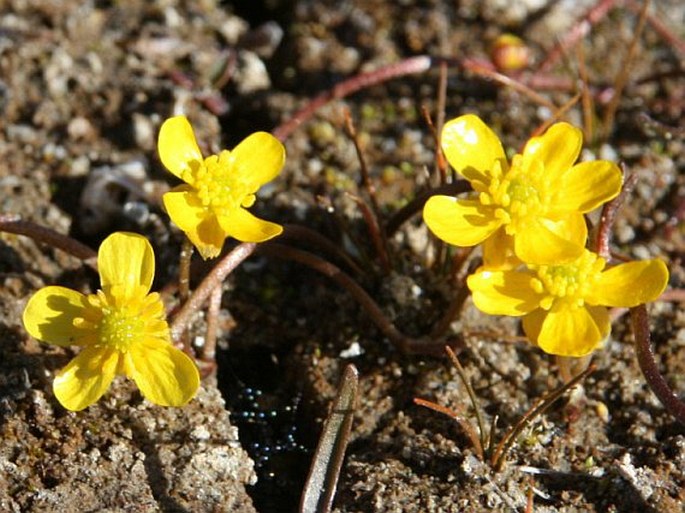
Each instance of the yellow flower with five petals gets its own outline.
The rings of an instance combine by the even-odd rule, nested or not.
[[[615,163],[601,160],[574,164],[579,155],[582,144],[582,134],[578,129],[564,122],[556,123],[541,136],[530,139],[521,154],[514,155],[510,166],[497,135],[475,115],[468,114],[447,122],[441,134],[441,145],[447,159],[456,172],[470,182],[474,192],[463,198],[437,195],[430,198],[424,208],[423,217],[430,230],[445,242],[458,246],[471,246],[483,243],[484,262],[491,267],[506,265],[510,253],[524,262],[535,264],[552,264],[576,259],[583,253],[587,236],[587,229],[583,215],[619,194],[622,184],[622,175]]]
[[[154,253],[147,239],[137,234],[118,232],[106,238],[98,250],[98,266],[102,289],[88,295],[60,286],[50,286],[40,289],[29,299],[23,314],[23,322],[28,334],[42,341],[59,346],[81,346],[81,351],[67,366],[58,372],[53,382],[53,390],[60,403],[69,410],[79,411],[96,402],[106,391],[117,373],[132,378],[144,396],[153,403],[164,406],[183,406],[194,396],[199,386],[199,373],[191,358],[173,346],[163,304],[158,293],[149,293],[155,270]]]
[[[610,333],[610,320],[607,307],[632,307],[654,300],[660,296],[667,284],[669,275],[665,264],[658,259],[625,263],[606,269],[605,260],[589,250],[584,250],[580,257],[571,262],[555,265],[529,265],[517,270],[492,270],[484,267],[468,277],[467,283],[477,308],[488,314],[522,317],[523,329],[528,339],[549,354],[574,357],[581,357],[595,350]]]
[[[223,150],[219,154],[203,158],[196,141],[192,127],[185,116],[176,116],[166,120],[160,130],[158,144],[159,154],[164,167],[186,183],[163,195],[163,202],[169,216],[186,235],[205,259],[218,256],[226,238],[230,236],[242,242],[262,242],[281,234],[282,226],[259,219],[247,210],[256,200],[255,194],[260,187],[273,179],[280,173],[285,161],[285,148],[275,137],[265,132],[256,132],[247,137],[231,151]]]

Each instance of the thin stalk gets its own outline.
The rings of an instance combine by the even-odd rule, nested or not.
[[[434,327],[431,333],[431,337],[435,338],[443,336],[447,331],[454,320],[461,311],[465,302],[469,295],[469,290],[463,282],[452,298],[448,307],[442,317]]]
[[[527,85],[513,78],[496,71],[489,66],[475,59],[466,58],[461,61],[463,68],[475,74],[492,80],[502,85],[510,88],[526,96],[534,102],[553,111],[557,109],[555,104],[543,96],[538,93]]]
[[[179,281],[178,285],[179,303],[183,304],[187,301],[190,294],[190,269],[194,246],[188,238],[184,236],[179,257]],[[189,331],[186,329],[180,336],[184,351],[189,355],[193,355],[193,351],[191,345]]]
[[[486,454],[492,454],[494,447],[495,434],[498,420],[499,420],[499,415],[495,414],[492,419],[487,437],[487,443]]]
[[[572,48],[583,38],[589,33],[592,27],[606,16],[610,10],[614,9],[617,0],[602,0],[590,9],[586,13],[561,39],[548,53],[545,59],[538,68],[538,71],[549,71],[552,66],[566,53]]]
[[[360,285],[335,265],[311,253],[273,242],[260,244],[259,253],[286,259],[300,263],[332,279],[350,293],[380,330],[400,351],[407,353],[425,353],[435,349],[438,343],[427,339],[415,339],[400,332],[382,311],[378,305]],[[460,345],[461,341],[455,339],[452,345]]]
[[[474,391],[469,380],[468,379],[462,366],[452,349],[447,345],[445,349],[450,359],[457,370],[458,373],[462,382],[466,388],[469,398],[474,409],[480,434],[481,457],[482,455],[482,449],[486,444],[486,435],[484,427],[484,422],[482,417],[481,410]]]
[[[207,325],[204,345],[201,350],[200,359],[208,361],[214,361],[216,354],[216,344],[218,332],[218,323],[222,297],[223,293],[223,287],[220,283],[210,294],[206,321]]]
[[[482,461],[484,460],[484,451],[481,438],[480,438],[471,424],[461,411],[456,411],[450,408],[445,407],[431,401],[420,398],[414,398],[413,400],[415,404],[425,407],[449,417],[456,421],[468,437],[477,454],[478,458]]]
[[[326,252],[330,256],[334,257],[347,265],[349,269],[358,275],[363,276],[365,272],[356,261],[353,260],[346,252],[341,250],[340,246],[318,232],[305,226],[292,224],[283,225],[284,230],[278,240],[293,239],[309,243]]]
[[[376,194],[375,186],[370,178],[368,167],[361,146],[355,126],[348,110],[346,108],[345,113],[345,131],[353,143],[360,166],[361,181],[361,185],[366,192],[370,202],[370,207],[359,197],[349,194],[351,198],[355,201],[360,208],[376,250],[381,266],[387,274],[390,270],[390,261],[388,253],[388,245],[383,232],[380,226],[381,213]]]
[[[190,240],[184,236],[179,257],[179,280],[178,291],[180,303],[185,303],[190,294],[190,269],[194,246]]]
[[[341,379],[331,410],[325,422],[302,494],[299,512],[304,513],[328,513],[332,505],[351,430],[354,413],[357,406],[358,384],[358,371],[354,365],[348,364]]]
[[[362,150],[357,131],[348,108],[344,110],[344,120],[345,132],[353,143],[360,166],[361,184],[363,188],[366,192],[369,198],[373,212],[377,219],[380,217],[380,209],[377,198],[375,185],[371,181],[366,161]]]
[[[437,113],[435,130],[436,136],[436,161],[441,180],[440,185],[447,183],[447,167],[441,147],[439,143],[440,137],[445,121],[446,94],[447,86],[447,62],[441,62],[439,69],[438,97],[437,104]]]
[[[408,351],[408,338],[397,330],[395,326],[389,321],[375,301],[357,283],[335,265],[311,253],[272,242],[270,242],[259,248],[261,253],[298,262],[307,266],[331,278],[348,291],[362,307],[385,336],[403,351]]]
[[[346,253],[358,263],[359,268],[365,270],[358,275],[368,275],[370,270],[374,269],[375,260],[373,256],[369,254],[367,246],[364,241],[362,236],[352,226],[350,218],[340,213],[330,197],[320,195],[315,198],[317,202],[325,211],[341,233],[343,242],[341,242],[339,249],[339,253]],[[351,251],[343,250],[344,244],[348,242],[352,247]]]
[[[39,243],[45,244],[65,252],[83,261],[88,265],[95,269],[97,268],[97,252],[91,248],[72,238],[61,234],[51,229],[29,221],[22,220],[20,216],[11,214],[0,215],[0,231],[17,234],[28,237]]]
[[[631,309],[631,323],[635,341],[638,363],[648,385],[661,402],[667,411],[681,424],[685,426],[685,403],[675,394],[659,371],[651,342],[648,314],[645,305],[639,305]]]
[[[603,206],[595,240],[595,250],[600,256],[608,261],[612,260],[610,247],[611,237],[611,231],[617,212],[630,194],[637,183],[637,175],[633,173],[626,176],[625,170],[623,165],[621,165],[622,170],[625,177],[622,189],[619,195],[612,200],[604,204]]]
[[[432,119],[429,110],[424,104],[421,109],[423,117],[434,141],[435,151],[436,169],[438,173],[439,183],[443,186],[447,181],[447,162],[441,149],[440,138],[438,131]]]
[[[579,382],[584,379],[596,369],[596,365],[590,365],[587,369],[575,377],[570,381],[557,388],[536,402],[519,420],[516,424],[509,429],[497,446],[491,457],[491,465],[496,470],[500,470],[506,454],[522,431],[528,426],[533,419],[542,414],[557,400],[566,392],[571,389]]]
[[[430,57],[425,55],[412,57],[380,68],[376,70],[354,76],[336,85],[331,89],[320,94],[301,108],[286,121],[274,129],[272,133],[277,139],[284,141],[300,125],[312,117],[317,110],[332,100],[341,99],[360,90],[376,85],[395,78],[425,72],[431,68],[433,61]]]
[[[608,139],[612,132],[616,113],[624,89],[628,81],[629,75],[634,61],[638,43],[646,23],[646,17],[649,4],[649,0],[645,0],[635,29],[633,38],[615,80],[613,88],[613,94],[605,112],[602,129],[604,140]]]
[[[677,51],[681,54],[681,57],[685,55],[685,42],[670,30],[659,18],[649,14],[647,14],[647,20],[657,33]],[[634,12],[637,13],[641,12],[642,6],[639,2],[632,0],[627,1],[627,7]]]
[[[252,254],[257,247],[257,243],[241,243],[221,259],[219,262],[203,280],[191,295],[186,303],[179,309],[170,325],[171,335],[173,340],[178,340],[181,334],[188,324],[192,315],[201,308],[212,292],[216,287],[221,285],[225,279],[235,268]]]
[[[578,44],[577,49],[578,73],[579,73],[580,85],[581,103],[583,115],[583,133],[585,141],[593,141],[594,133],[594,106],[592,96],[590,92],[584,48],[584,44]]]
[[[531,136],[531,137],[536,136],[544,132],[554,123],[558,121],[579,101],[581,97],[581,93],[578,93],[567,102],[563,105],[554,111],[552,116],[535,129]]]
[[[371,239],[373,243],[382,268],[385,273],[389,273],[391,268],[390,261],[387,249],[387,242],[384,237],[381,229],[378,223],[378,218],[369,206],[365,203],[363,199],[350,193],[346,194],[356,203],[360,210],[364,219]]]
[[[462,248],[451,260],[451,268],[449,274],[449,279],[456,291],[452,297],[448,306],[440,319],[435,325],[431,333],[431,338],[438,338],[444,335],[449,329],[451,324],[458,316],[462,309],[465,302],[469,296],[470,292],[466,284],[466,279],[468,275],[472,274],[481,263],[481,258],[472,259],[468,267],[464,265],[476,247]]]

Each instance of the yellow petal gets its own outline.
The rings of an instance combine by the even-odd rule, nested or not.
[[[582,307],[578,308],[561,308],[556,311],[547,312],[536,340],[533,338],[536,321],[534,317],[529,322],[525,317],[523,324],[524,330],[529,338],[547,353],[562,356],[579,357],[587,355],[599,347],[610,331],[610,322],[607,309],[603,307]]]
[[[164,122],[160,130],[158,141],[158,149],[161,161],[166,168],[177,177],[182,178],[182,174],[184,170],[189,169],[192,165],[199,166],[203,159],[195,138],[193,130],[189,122],[185,116],[177,116],[168,119]]]
[[[448,161],[455,171],[470,181],[478,181],[486,184],[490,183],[491,171],[496,161],[500,161],[502,171],[506,171],[508,166],[502,145],[496,134],[478,117],[472,114],[467,114],[451,120],[445,124],[441,136],[441,147]]]
[[[483,266],[491,270],[509,270],[517,267],[523,262],[514,254],[514,240],[512,236],[506,234],[505,229],[500,229],[496,231],[482,243],[483,261]]]
[[[574,214],[562,221],[553,221],[542,218],[538,218],[533,221],[523,230],[516,231],[515,240],[515,255],[526,263],[541,265],[545,264],[552,265],[559,264],[577,259],[584,252],[584,246],[587,236],[587,228],[581,214]]]
[[[163,201],[165,209],[172,220],[186,235],[204,259],[213,258],[220,254],[227,235],[226,231],[222,229],[214,213],[202,206],[196,194],[186,187],[183,186],[163,195]]]
[[[552,204],[554,211],[578,212],[585,213],[595,209],[602,204],[616,197],[620,192],[622,185],[622,174],[617,165],[608,161],[593,161],[576,164],[556,182],[553,197]]]
[[[42,341],[60,346],[79,345],[79,338],[87,333],[83,330],[74,327],[74,319],[84,317],[84,304],[85,296],[77,291],[57,286],[48,286],[37,291],[29,300],[23,312],[23,321],[26,331],[33,337]]]
[[[242,182],[249,184],[250,191],[255,191],[264,184],[272,180],[280,173],[285,161],[285,149],[282,143],[268,132],[257,132],[250,135],[242,141],[230,152],[229,163],[233,175]]]
[[[537,308],[523,317],[521,322],[523,330],[526,336],[531,343],[537,346],[541,329],[545,319],[547,318],[548,311],[541,308]]]
[[[128,354],[126,368],[129,375],[136,383],[144,397],[156,404],[163,406],[183,406],[193,398],[199,386],[199,372],[193,361],[184,353],[169,343],[156,340],[148,340],[136,345]]]
[[[273,238],[281,234],[284,229],[280,225],[257,218],[248,211],[242,208],[238,208],[228,216],[219,218],[219,222],[222,227],[229,235],[242,242],[263,242]]]
[[[98,252],[98,269],[103,291],[110,292],[121,301],[125,301],[148,293],[152,284],[155,270],[155,263],[153,249],[146,238],[137,234],[125,232],[116,232],[106,238],[102,243]]]
[[[440,239],[452,245],[465,247],[475,245],[481,242],[491,235],[501,226],[502,222],[494,217],[494,212],[492,208],[484,206],[479,201],[464,199],[459,199],[449,196],[437,195],[429,198],[424,207],[423,212],[424,221],[432,232]]]
[[[533,276],[529,273],[512,271],[492,271],[483,269],[467,277],[467,284],[472,293],[473,301],[478,309],[490,315],[500,315],[519,316],[524,315],[539,307],[541,297],[532,287]]]
[[[119,354],[116,350],[100,346],[91,346],[83,349],[65,368],[58,372],[53,382],[53,391],[59,402],[66,408],[73,411],[79,411],[94,403],[105,393],[115,376],[119,358]]]
[[[657,299],[666,288],[669,277],[668,269],[663,261],[654,258],[654,260],[630,262],[618,265],[602,272],[597,282],[585,299],[590,304],[629,308]]]
[[[553,124],[542,136],[531,138],[527,143],[523,152],[524,165],[527,169],[528,163],[532,158],[543,163],[545,174],[553,186],[573,165],[577,159],[582,146],[582,134],[580,130],[565,122]]]

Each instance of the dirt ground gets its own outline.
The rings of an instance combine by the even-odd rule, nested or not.
[[[132,384],[119,379],[99,403],[78,414],[65,411],[51,394],[52,377],[75,353],[31,341],[19,321],[27,298],[42,285],[58,284],[86,291],[97,286],[96,276],[77,259],[24,237],[2,233],[0,247],[0,510],[12,512],[103,511],[295,511],[316,441],[344,366],[352,362],[360,371],[359,405],[333,508],[339,512],[394,512],[521,511],[550,512],[683,512],[685,500],[685,428],[669,415],[647,386],[636,361],[627,314],[617,312],[610,341],[593,356],[597,369],[571,397],[564,398],[523,432],[499,472],[480,460],[454,420],[413,404],[415,396],[472,412],[465,389],[446,356],[404,354],[392,345],[350,295],[330,279],[295,262],[263,255],[252,257],[228,279],[221,312],[217,375],[204,381],[198,397],[183,409],[165,409],[146,403]],[[268,0],[252,2],[5,0],[0,5],[0,195],[2,214],[15,214],[69,235],[95,248],[112,230],[131,230],[149,236],[157,256],[157,289],[175,281],[181,235],[159,208],[160,194],[175,183],[158,160],[155,137],[164,118],[183,112],[190,118],[204,153],[232,147],[253,130],[273,130],[309,100],[348,77],[418,55],[487,60],[494,38],[507,31],[520,35],[529,47],[532,64],[517,77],[524,82],[537,78],[536,91],[559,108],[579,90],[579,53],[571,49],[543,71],[538,70],[558,41],[573,33],[586,10],[617,4],[595,20],[581,41],[597,136],[586,142],[584,157],[618,160],[639,180],[614,225],[614,251],[631,259],[660,257],[668,263],[671,289],[683,288],[685,247],[684,4],[676,0],[652,1],[609,136],[601,139],[604,116],[638,23],[639,2],[459,1],[349,1]],[[390,271],[382,271],[359,207],[348,193],[362,196],[359,159],[344,129],[344,107],[355,122],[385,224],[416,195],[435,183],[435,142],[421,112],[424,106],[437,120],[439,73],[437,69],[376,85],[324,106],[286,138],[287,162],[281,177],[261,191],[254,211],[262,218],[316,229],[362,264],[361,273],[346,268],[404,334],[425,337],[441,318],[458,286],[436,262],[435,245],[418,215],[405,222],[389,241]],[[555,360],[520,339],[518,323],[480,314],[468,299],[461,315],[450,324],[449,333],[465,340],[459,355],[489,425],[497,417],[496,440],[542,395],[561,383]],[[531,97],[453,65],[448,70],[444,112],[447,119],[469,111],[482,116],[513,153],[552,112]],[[663,373],[679,397],[685,397],[685,313],[678,302],[662,301],[649,305],[655,350]],[[571,107],[564,119],[582,126],[581,103]],[[197,261],[192,282],[199,281],[209,266]],[[284,242],[326,256],[301,239]],[[198,342],[204,334],[204,317],[193,325]]]

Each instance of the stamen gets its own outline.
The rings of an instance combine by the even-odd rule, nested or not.
[[[604,261],[595,254],[587,250],[577,260],[568,264],[553,266],[538,266],[536,270],[540,285],[550,295],[541,304],[542,308],[548,309],[558,301],[563,301],[571,308],[583,307],[585,297],[598,278],[605,265]],[[539,291],[534,286],[534,290]]]
[[[254,194],[256,187],[252,186],[239,176],[232,167],[229,151],[223,151],[218,155],[211,155],[197,165],[190,178],[185,180],[194,188],[201,203],[204,207],[212,210],[219,216],[225,216],[241,207],[250,207],[254,202]]]

